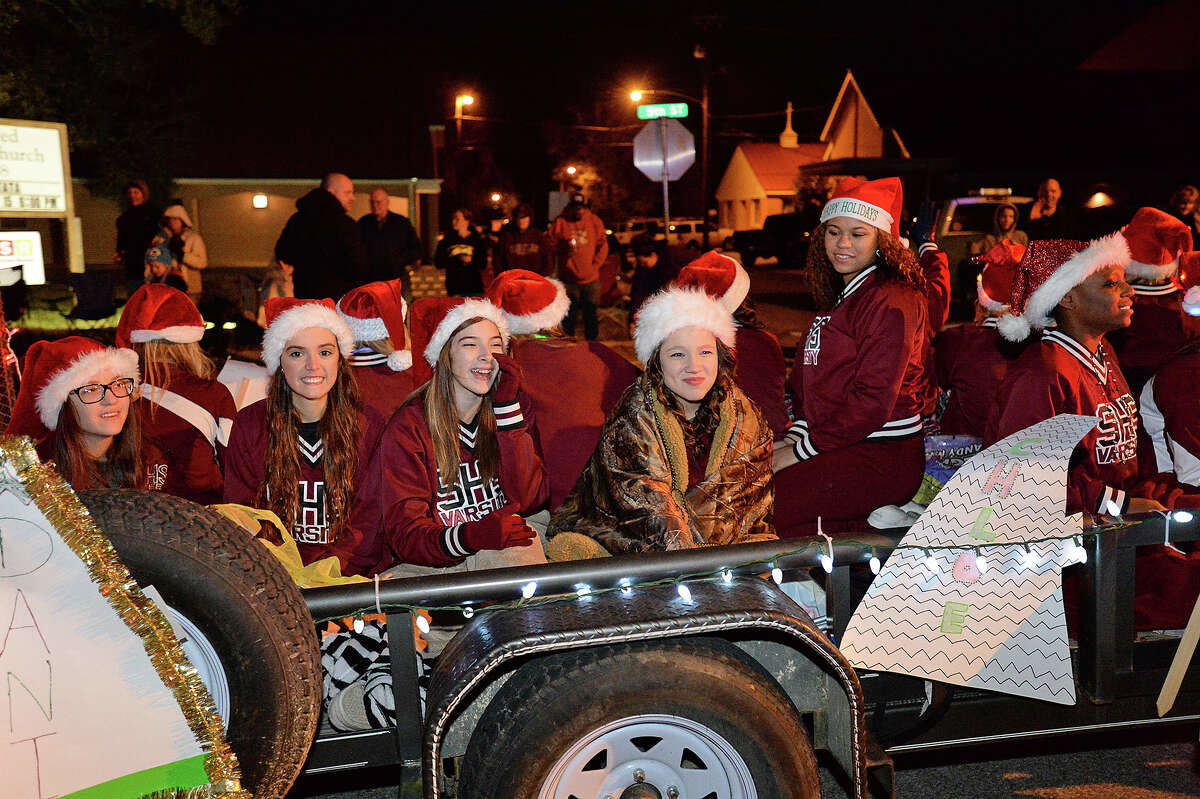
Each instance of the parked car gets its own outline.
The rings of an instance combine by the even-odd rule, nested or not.
[[[767,216],[761,230],[750,230],[736,231],[733,235],[733,249],[739,253],[745,266],[752,267],[760,260],[775,259],[776,265],[785,268],[799,268],[803,266],[806,258],[811,231],[802,215],[792,212]]]
[[[1014,195],[1006,188],[982,188],[965,196],[948,199],[942,205],[935,237],[937,243],[946,254],[949,261],[951,276],[951,295],[954,300],[951,313],[953,319],[970,319],[973,315],[975,269],[970,262],[970,245],[993,230],[996,207],[1001,204],[1012,204],[1018,208],[1018,230],[1029,220],[1029,211],[1034,201],[1034,197]]]

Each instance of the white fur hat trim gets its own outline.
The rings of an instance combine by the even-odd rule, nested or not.
[[[672,333],[685,327],[694,326],[708,330],[729,347],[735,347],[736,329],[731,314],[722,303],[712,298],[704,291],[698,288],[683,288],[673,287],[652,296],[637,312],[634,334],[636,354],[643,364],[647,363],[664,340]]]
[[[404,350],[395,350],[388,355],[386,363],[391,370],[398,372],[408,370],[412,365],[412,355],[411,350],[406,349]]]
[[[998,313],[1009,310],[1009,305],[998,301],[990,297],[984,289],[982,283],[982,273],[977,276],[977,298],[981,305],[988,311]]]
[[[1173,261],[1165,264],[1148,264],[1131,260],[1125,267],[1126,280],[1132,279],[1162,281],[1169,278],[1179,270],[1180,260],[1177,256]]]
[[[377,317],[369,318],[359,318],[348,315],[343,312],[339,300],[337,308],[338,315],[346,322],[354,337],[356,342],[367,342],[376,341],[388,338],[390,334],[382,318]]]
[[[355,338],[349,327],[333,308],[314,302],[294,306],[279,314],[268,327],[263,336],[262,349],[262,358],[268,372],[271,376],[279,367],[283,351],[288,341],[300,331],[308,328],[317,327],[326,329],[333,333],[337,339],[342,357],[347,357],[354,352]]]
[[[151,329],[133,330],[129,335],[131,343],[144,343],[157,340],[164,340],[174,343],[192,343],[199,342],[203,337],[205,330],[204,325],[177,325],[155,330]]]
[[[482,318],[493,322],[499,330],[506,351],[510,340],[509,324],[503,311],[488,301],[474,298],[467,298],[461,303],[453,307],[436,327],[423,353],[426,361],[431,367],[435,367],[442,349],[449,340],[454,331],[463,323],[472,318]]]
[[[560,324],[569,309],[570,301],[566,293],[564,284],[556,278],[546,278],[555,288],[555,298],[550,304],[536,312],[523,315],[506,314],[511,334],[525,334],[553,328]]]
[[[1118,232],[1093,241],[1087,248],[1077,253],[1065,262],[1033,292],[1027,301],[1022,315],[1029,326],[1044,328],[1053,325],[1051,313],[1066,293],[1100,269],[1113,265],[1124,266],[1132,259],[1124,236]]]
[[[748,295],[750,287],[750,277],[741,263],[736,259],[723,253],[720,257],[727,258],[735,264],[735,276],[730,288],[721,296],[720,302],[731,314],[737,310]]]
[[[139,358],[134,350],[123,348],[108,348],[102,351],[96,350],[80,355],[65,367],[55,372],[38,393],[35,404],[39,418],[45,427],[55,430],[61,407],[67,400],[71,391],[89,382],[89,377],[103,371],[111,371],[120,377],[139,379]]]

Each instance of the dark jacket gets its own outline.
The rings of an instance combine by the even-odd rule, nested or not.
[[[318,187],[296,201],[297,212],[290,217],[275,247],[275,258],[294,266],[293,280],[295,296],[299,298],[338,298],[351,289],[368,281],[366,258],[359,229],[334,196],[324,189]]]
[[[487,264],[487,241],[472,228],[466,237],[462,237],[454,230],[449,230],[438,244],[435,254],[435,266],[446,271],[446,293],[450,296],[482,296],[484,290],[481,273]],[[459,256],[466,256],[470,259],[464,264]]]
[[[494,261],[494,268],[497,273],[509,269],[524,269],[548,276],[554,272],[549,243],[544,233],[531,227],[524,231],[520,231],[513,225],[509,225],[502,231]]]
[[[162,209],[156,205],[147,202],[137,206],[131,206],[118,217],[116,222],[117,232],[116,251],[125,269],[126,278],[140,281],[143,277],[145,252],[154,236],[159,231]]]
[[[370,281],[385,281],[403,277],[405,268],[420,259],[422,252],[420,239],[409,220],[401,214],[389,212],[381,224],[373,214],[366,214],[357,221],[364,249]]]

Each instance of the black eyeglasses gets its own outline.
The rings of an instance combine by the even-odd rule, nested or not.
[[[77,388],[71,391],[83,404],[93,404],[101,402],[107,392],[111,392],[115,398],[121,398],[130,397],[136,382],[131,378],[119,378],[107,384],[88,384]]]

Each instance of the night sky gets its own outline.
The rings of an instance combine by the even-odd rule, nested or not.
[[[1135,193],[1154,193],[1197,178],[1194,143],[1200,96],[1195,72],[1115,72],[1076,69],[1101,47],[1161,5],[1200,28],[1200,2],[1082,4],[1030,2],[889,5],[781,2],[429,4],[273,0],[248,6],[212,48],[192,44],[180,49],[189,92],[199,111],[192,144],[178,168],[182,175],[285,177],[314,176],[334,167],[362,177],[430,176],[429,123],[450,122],[456,91],[470,88],[479,99],[470,112],[490,117],[488,122],[468,122],[466,140],[478,150],[466,163],[498,188],[529,198],[550,188],[550,170],[573,157],[581,139],[571,124],[631,125],[637,122],[626,91],[636,85],[700,93],[700,73],[692,45],[705,43],[712,71],[713,188],[736,142],[748,136],[774,137],[783,117],[729,117],[781,110],[789,99],[800,109],[793,122],[802,140],[815,140],[846,69],[852,69],[882,124],[897,127],[913,155],[955,157],[957,179],[967,182],[1004,177],[1026,184],[1046,172],[1129,183]],[[698,204],[697,175],[691,173],[678,189]],[[699,133],[698,108],[687,124]]]

